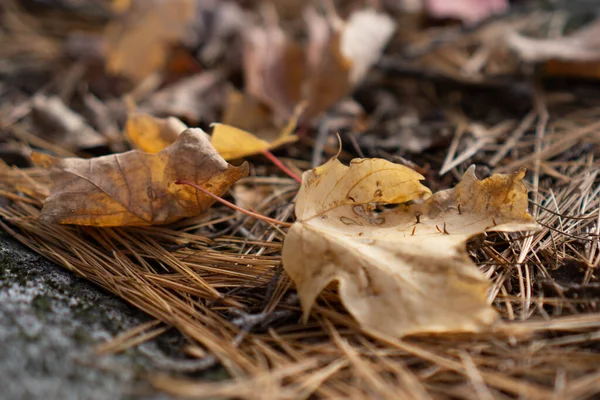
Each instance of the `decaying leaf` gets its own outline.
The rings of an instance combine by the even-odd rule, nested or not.
[[[248,94],[240,92],[231,87],[228,87],[226,102],[221,122],[227,125],[231,125],[248,132],[252,132],[266,141],[270,141],[274,140],[280,135],[280,131],[273,121],[271,110],[264,104]]]
[[[247,85],[247,93],[268,106],[274,113],[277,120],[287,120],[291,114],[295,105],[304,100],[308,103],[304,118],[311,118],[328,109],[352,90],[364,77],[369,68],[376,62],[395,29],[395,24],[390,17],[371,10],[357,11],[345,22],[332,16],[328,18],[320,15],[314,10],[309,8],[306,13],[309,41],[305,50],[289,38],[278,25],[276,17],[271,17],[264,26],[253,26],[247,35],[244,53],[244,69]]]
[[[237,167],[230,165],[220,157],[211,145],[208,136],[201,129],[189,129],[180,134],[177,141],[157,154],[134,151],[91,159],[68,158],[59,159],[38,153],[34,154],[34,161],[48,167],[53,167],[53,187],[42,208],[41,219],[46,222],[55,223],[102,226],[115,226],[165,224],[187,217],[198,215],[210,207],[214,199],[187,185],[176,185],[176,180],[181,179],[191,181],[220,196],[237,180],[248,173],[247,164]]]
[[[215,121],[221,109],[224,95],[224,75],[222,71],[218,70],[213,70],[193,75],[176,82],[155,93],[146,101],[140,105],[141,110],[153,115],[168,116],[174,116],[179,118],[183,118],[191,124],[196,126],[200,121],[209,122]]]
[[[362,11],[353,13],[348,20],[343,26],[340,41],[340,52],[345,58],[351,62],[351,66],[349,80],[352,86],[356,85],[362,81],[370,68],[378,61],[385,47],[395,30],[395,23],[389,16],[377,12],[373,10],[368,9]]]
[[[52,142],[57,143],[70,151],[74,151],[106,145],[107,141],[105,137],[92,128],[83,117],[73,111],[57,96],[47,96],[39,94],[33,97],[32,104],[33,115],[36,121],[40,134],[42,132],[50,138]]]
[[[333,281],[339,282],[339,294],[344,305],[362,326],[398,336],[426,332],[478,331],[495,321],[498,315],[488,303],[486,293],[489,282],[470,260],[466,250],[466,242],[470,237],[488,231],[534,230],[535,225],[527,211],[527,190],[522,182],[524,171],[477,180],[472,166],[465,174],[461,182],[454,188],[431,195],[429,189],[419,183],[424,177],[409,168],[379,159],[356,159],[347,167],[334,159],[321,166],[304,173],[302,185],[296,203],[297,222],[293,225],[284,242],[283,255],[284,268],[296,284],[306,319],[319,293]],[[375,204],[397,204],[395,208],[377,212]]]
[[[306,18],[309,29],[309,45],[307,50],[308,66],[308,75],[303,88],[303,93],[308,105],[306,115],[310,117],[327,110],[339,100],[351,92],[354,87],[362,81],[370,68],[379,58],[385,46],[395,30],[395,24],[391,18],[386,15],[368,9],[355,12],[344,22],[335,19],[330,22],[309,8],[306,14]]]
[[[184,39],[188,28],[195,16],[195,2],[191,0],[146,0],[134,2],[128,9],[125,16],[108,26],[106,34],[107,58],[106,63],[107,70],[111,73],[128,78],[135,82],[140,81],[164,65],[168,57],[169,46]]]
[[[174,117],[162,118],[158,118],[148,114],[139,113],[130,115],[126,123],[125,130],[128,138],[133,145],[138,149],[145,152],[154,153],[159,152],[174,142],[178,138],[180,134],[188,128],[183,122]]]
[[[600,60],[600,21],[596,21],[580,29],[568,36],[550,39],[538,39],[525,37],[517,33],[513,33],[507,37],[508,43],[512,49],[516,51],[523,60],[533,62],[550,60],[579,61],[583,62],[588,61],[596,61]]]
[[[248,28],[245,38],[243,57],[247,93],[264,103],[282,120],[286,120],[291,114],[296,103],[301,100],[301,86],[304,75],[303,50],[299,44],[288,38],[279,26],[276,15],[270,13],[264,26],[252,26]]]

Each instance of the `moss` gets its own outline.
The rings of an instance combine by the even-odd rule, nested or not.
[[[34,310],[37,317],[41,319],[45,319],[46,315],[52,312],[52,304],[53,300],[50,296],[43,294],[39,294],[32,298],[31,306]]]
[[[7,252],[4,252],[0,254],[0,279],[5,280],[3,279],[7,278],[14,268],[14,262]]]
[[[72,335],[73,340],[78,344],[81,345],[86,345],[91,344],[95,342],[91,335],[89,334],[89,330],[82,327],[77,327],[74,331]]]

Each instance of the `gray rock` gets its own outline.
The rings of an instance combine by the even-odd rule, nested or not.
[[[0,231],[0,399],[59,399],[63,400],[144,398],[149,399],[167,399],[163,395],[153,394],[144,379],[145,372],[154,364],[148,353],[148,347],[161,354],[165,354],[154,341],[146,345],[146,350],[135,348],[118,355],[98,356],[93,353],[94,347],[122,332],[149,320],[148,316],[84,280],[44,259],[10,239]],[[179,338],[170,336],[171,345],[177,351]]]

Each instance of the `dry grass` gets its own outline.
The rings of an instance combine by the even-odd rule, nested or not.
[[[197,370],[222,365],[232,377],[226,382],[206,383],[159,375],[151,380],[156,387],[170,393],[200,398],[224,397],[255,398],[450,398],[584,398],[600,391],[598,332],[600,326],[594,270],[600,260],[599,232],[600,204],[597,162],[589,155],[573,160],[548,160],[549,155],[564,155],[583,141],[597,141],[600,128],[594,121],[598,110],[590,110],[558,119],[537,118],[539,130],[514,143],[517,147],[506,150],[487,142],[479,152],[505,152],[500,169],[524,165],[532,168],[532,209],[543,229],[529,234],[505,234],[479,238],[470,245],[471,254],[494,283],[489,297],[504,317],[503,322],[484,334],[412,337],[401,340],[361,330],[340,305],[334,288],[324,292],[307,325],[299,323],[300,307],[291,283],[281,269],[280,253],[284,232],[216,206],[209,214],[168,227],[103,229],[41,224],[37,217],[49,183],[47,171],[1,168],[0,194],[10,200],[0,208],[1,227],[38,253],[110,291],[162,322],[144,325],[101,347],[100,352],[118,351],[163,333],[166,326],[175,328],[190,341],[186,353],[199,360]],[[257,209],[282,220],[290,219],[296,185],[289,179],[272,180],[258,177],[246,180],[246,184],[265,186],[271,192]],[[223,226],[236,233],[234,237],[211,234]],[[520,135],[518,125],[502,130],[498,135]]]

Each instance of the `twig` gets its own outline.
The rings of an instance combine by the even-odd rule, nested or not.
[[[251,216],[263,221],[277,225],[280,225],[288,227],[292,226],[292,224],[267,217],[263,215],[256,213],[250,211],[242,208],[212,193],[205,189],[200,186],[188,181],[179,179],[174,183],[188,185],[193,187],[216,200],[223,204],[232,209],[240,212],[249,216]]]
[[[280,169],[289,176],[301,184],[302,182],[302,178],[297,175],[286,166],[272,153],[268,150],[266,148],[263,152],[263,153],[268,159]]]

